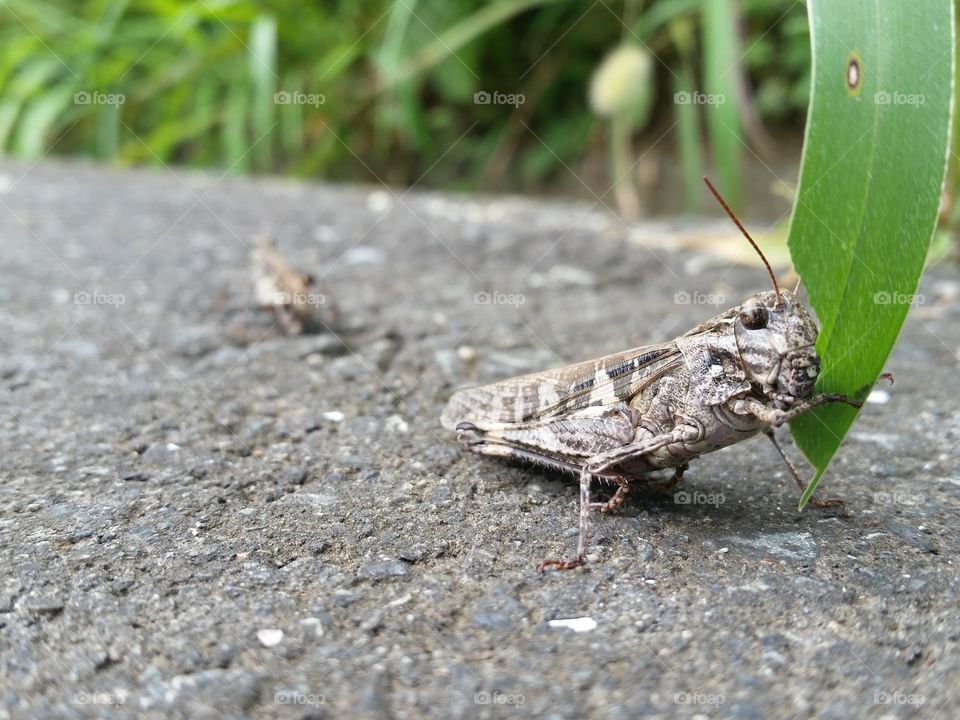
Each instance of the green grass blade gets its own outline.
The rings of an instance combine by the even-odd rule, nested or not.
[[[507,20],[529,9],[555,3],[560,0],[502,0],[488,5],[459,21],[439,34],[436,39],[425,46],[406,62],[389,78],[385,80],[384,90],[403,82],[431,68],[449,56],[467,43]]]
[[[703,174],[701,146],[701,131],[699,107],[689,102],[679,102],[678,99],[689,98],[692,90],[696,87],[694,73],[695,38],[692,18],[684,17],[676,17],[669,24],[670,35],[679,55],[679,65],[673,78],[674,118],[677,123],[677,149],[683,187],[683,209],[687,214],[697,214],[700,210],[700,199],[702,195],[702,180]]]
[[[789,236],[790,251],[822,326],[816,347],[824,365],[816,387],[817,392],[841,392],[862,400],[881,372],[914,296],[935,227],[947,156],[953,84],[954,42],[952,0],[919,0],[907,3],[809,1],[813,52],[813,84],[800,181]],[[855,417],[855,408],[832,404],[798,418],[790,425],[795,441],[814,466],[816,472],[799,504],[804,507]],[[858,78],[847,74],[852,62],[859,66]]]
[[[743,131],[738,105],[736,82],[738,57],[741,55],[735,23],[737,16],[732,0],[708,0],[703,6],[704,84],[706,94],[706,124],[713,161],[720,184],[731,207],[741,209],[743,196],[741,163],[744,146],[742,142]]]
[[[272,128],[274,124],[276,83],[277,77],[276,69],[277,27],[275,18],[262,14],[254,23],[251,29],[248,50],[249,68],[253,82],[252,103],[252,121],[254,146],[251,152],[255,167],[259,170],[270,170],[273,160]],[[301,91],[298,87],[290,91]]]
[[[25,106],[14,138],[13,149],[15,153],[28,158],[36,158],[42,156],[47,142],[53,140],[52,131],[58,119],[74,103],[74,83],[68,80],[38,95]]]

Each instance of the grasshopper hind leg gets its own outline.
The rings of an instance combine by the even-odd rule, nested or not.
[[[576,556],[573,558],[561,560],[544,559],[538,565],[538,571],[543,572],[548,568],[553,568],[559,570],[567,570],[576,568],[584,564],[586,555],[586,545],[589,532],[590,488],[592,477],[583,467],[580,472],[580,500],[579,535]]]
[[[574,474],[579,474],[581,467],[580,463],[538,452],[531,448],[527,448],[517,443],[505,441],[492,437],[472,423],[462,421],[456,428],[458,441],[467,449],[478,454],[531,463]]]
[[[589,459],[624,447],[634,440],[638,418],[636,412],[624,404],[612,407],[590,407],[561,418],[552,418],[537,422],[495,424],[487,427],[468,421],[460,421],[455,427],[458,441],[468,450],[480,454],[532,462],[577,474]],[[591,474],[598,477],[609,477],[621,475],[615,470],[591,469]]]
[[[585,459],[571,458],[567,459],[538,452],[519,443],[492,435],[469,422],[461,422],[456,427],[458,440],[468,449],[479,454],[529,462],[580,476],[579,536],[576,555],[572,558],[560,560],[543,560],[538,565],[538,570],[542,572],[549,568],[560,570],[574,569],[584,564],[589,533],[589,514],[592,507],[606,513],[622,505],[629,487],[628,479],[624,476],[611,474],[596,475],[586,471]],[[606,502],[590,502],[590,486],[594,479],[603,480],[617,485],[615,492]]]

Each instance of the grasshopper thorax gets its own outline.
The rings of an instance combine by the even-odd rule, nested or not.
[[[810,397],[820,369],[820,362],[814,347],[818,332],[816,325],[796,295],[788,290],[760,292],[740,305],[734,322],[734,332],[737,346],[749,381],[760,388],[763,395],[772,399],[789,400]]]

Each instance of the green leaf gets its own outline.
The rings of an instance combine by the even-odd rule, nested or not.
[[[954,34],[951,0],[915,0],[909,3],[809,0],[809,12],[813,50],[813,82],[799,186],[788,240],[791,253],[822,327],[816,345],[822,364],[816,392],[842,393],[862,401],[882,371],[914,296],[936,223],[948,148],[954,55]],[[791,422],[794,440],[817,470],[799,504],[803,509],[858,411],[848,406],[831,403]]]

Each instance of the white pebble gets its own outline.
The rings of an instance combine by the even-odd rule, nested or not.
[[[329,421],[338,423],[343,421],[345,417],[344,413],[337,411],[327,411],[322,414],[322,416],[324,419]]]
[[[408,424],[400,415],[390,415],[385,421],[385,428],[390,431],[405,434],[410,430]]]
[[[349,249],[342,257],[343,262],[348,265],[371,264],[382,263],[385,257],[383,252],[376,248],[369,246],[359,245]]]
[[[261,629],[257,631],[257,637],[260,643],[265,647],[269,648],[274,647],[282,641],[284,634],[283,630],[274,628],[269,628],[265,629]]]
[[[548,621],[549,626],[555,628],[564,628],[572,630],[577,633],[588,632],[594,630],[598,625],[594,619],[589,617],[574,618],[553,620]]]

